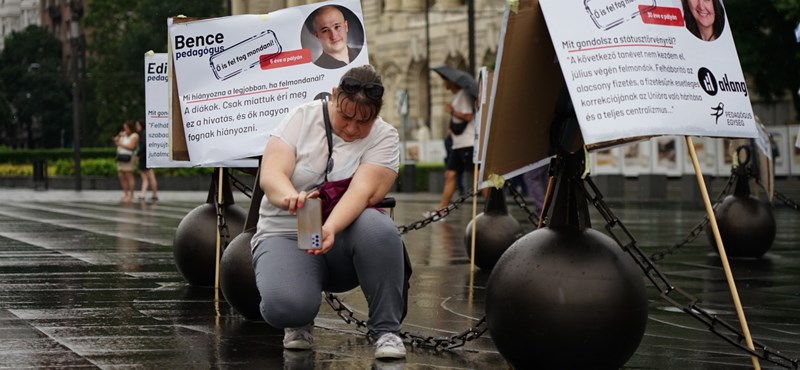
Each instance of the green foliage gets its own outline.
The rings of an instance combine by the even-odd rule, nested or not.
[[[43,28],[33,25],[20,32],[13,32],[5,41],[5,46],[0,55],[0,84],[3,88],[0,97],[0,137],[9,138],[5,145],[35,147],[59,147],[63,129],[64,136],[71,136],[70,85],[61,68],[62,43]],[[14,142],[18,132],[30,129],[34,120],[40,120],[42,124],[41,140],[34,142],[31,136],[26,144]],[[16,111],[16,115],[11,114],[12,106]]]
[[[769,101],[777,97],[781,97],[789,91],[794,101],[796,115],[800,110],[800,99],[796,93],[800,84],[800,47],[795,39],[794,30],[800,20],[800,0],[771,0],[763,1],[741,0],[725,0],[726,11],[731,27],[742,67],[746,75],[751,76],[757,92]]]
[[[167,18],[181,14],[198,17],[215,17],[223,15],[223,2],[184,0],[163,1],[159,0],[92,0],[89,4],[88,15],[84,21],[85,25],[93,29],[89,47],[93,56],[88,62],[88,96],[91,102],[91,109],[87,113],[85,144],[96,146],[108,144],[108,138],[114,136],[119,130],[123,121],[143,118],[145,112],[144,89],[144,68],[143,63],[144,53],[150,50],[157,52],[166,52],[167,30]]]
[[[23,164],[29,164],[36,160],[43,159],[50,162],[54,162],[60,159],[72,160],[74,157],[74,151],[68,148],[50,149],[20,149],[10,150],[7,148],[0,147],[0,163]],[[115,148],[81,148],[81,159],[113,158],[115,154]]]
[[[0,163],[0,177],[28,177],[32,176],[33,170],[33,165],[17,165],[9,163]]]
[[[117,177],[116,161],[112,158],[81,159],[81,176],[113,177]],[[31,177],[33,174],[33,165],[30,163],[0,163],[0,177]],[[203,175],[211,175],[215,168],[195,168],[176,168],[154,169],[158,176],[168,176],[183,177]],[[71,159],[58,159],[56,160],[47,162],[48,168],[48,176],[74,176],[74,161]]]
[[[429,191],[429,174],[437,172],[443,174],[444,170],[444,164],[440,162],[417,162],[415,165],[414,191],[419,192],[425,192]],[[404,190],[404,183],[406,180],[404,174],[404,165],[401,165],[399,171],[397,181],[397,192]]]
[[[89,176],[112,177],[117,176],[116,162],[112,159],[87,159],[85,160],[81,160],[81,174],[84,176]],[[52,165],[55,169],[53,173],[56,176],[74,176],[74,160],[59,159]]]

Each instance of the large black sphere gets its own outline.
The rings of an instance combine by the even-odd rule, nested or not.
[[[210,203],[206,203],[195,208],[182,219],[176,230],[173,242],[173,253],[178,270],[189,283],[198,286],[213,286],[215,281],[216,241],[217,225],[216,206]],[[247,213],[236,204],[224,205],[225,218],[228,232],[231,240],[242,232]]]
[[[524,231],[517,220],[506,212],[487,211],[480,214],[475,218],[474,223],[477,226],[475,234],[475,264],[482,269],[487,270],[491,270],[495,265],[501,256],[515,241],[524,235]],[[466,228],[465,235],[465,243],[467,254],[469,257],[471,253],[471,245],[473,221],[470,221]]]
[[[729,195],[715,209],[715,215],[726,254],[730,257],[747,257],[758,258],[765,254],[771,247],[776,235],[776,222],[771,207],[766,203],[751,196]],[[708,226],[706,232],[710,245],[717,251],[713,233]]]
[[[618,369],[633,355],[643,336],[647,319],[647,300],[642,273],[629,256],[609,237],[592,229],[580,230],[570,227],[556,229],[544,228],[525,235],[511,246],[502,256],[491,273],[487,284],[486,313],[489,332],[500,353],[517,369]]]
[[[250,320],[263,320],[259,308],[261,297],[256,285],[255,276],[252,261],[252,254],[250,241],[254,234],[253,230],[239,234],[234,238],[225,250],[222,256],[220,270],[220,288],[227,302],[238,312]]]

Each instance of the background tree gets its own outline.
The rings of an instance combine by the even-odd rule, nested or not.
[[[741,0],[728,0],[724,2],[744,73],[752,78],[756,91],[769,102],[784,97],[787,93],[791,95],[795,110],[795,119],[800,119],[800,98],[797,93],[800,83],[800,47],[795,38],[794,30],[800,20],[800,0],[769,0],[763,1]],[[772,122],[769,124],[784,124],[781,122]]]
[[[195,17],[216,17],[224,15],[223,1],[174,0],[170,1],[152,0],[91,0],[84,25],[92,30],[88,46],[89,50],[87,94],[86,145],[102,146],[109,145],[109,139],[120,130],[122,122],[128,119],[143,119],[145,114],[144,79],[143,54],[149,50],[157,52],[166,52],[167,35],[167,18],[183,14]]]
[[[4,96],[0,97],[0,121],[10,147],[57,147],[70,144],[61,138],[71,136],[71,99],[69,83],[60,67],[62,43],[43,28],[33,25],[20,32],[14,32],[5,40],[5,47],[0,54],[0,86],[3,86]],[[17,140],[18,134],[25,132],[27,139],[21,142]],[[35,131],[40,125],[41,131]],[[4,100],[8,105],[3,107]]]
[[[0,148],[7,147],[11,147],[16,136],[16,126],[15,119],[12,107],[8,101],[2,81],[0,81]]]

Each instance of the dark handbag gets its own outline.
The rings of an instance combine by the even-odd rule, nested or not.
[[[130,162],[132,158],[132,155],[130,154],[117,154],[116,159],[119,162]]]
[[[319,197],[322,202],[322,216],[323,220],[326,220],[349,186],[349,185],[353,177],[335,181],[326,181],[321,184],[319,188]]]
[[[458,123],[454,122],[453,118],[451,116],[450,120],[449,127],[453,134],[457,135],[461,135],[466,129],[468,122],[462,122]]]
[[[327,107],[327,101],[323,99],[323,113],[325,124],[328,147],[328,160],[323,183],[318,187],[319,197],[322,201],[322,215],[323,221],[327,219],[333,209],[347,190],[352,180],[352,177],[334,181],[328,181],[327,175],[331,171],[333,166],[332,155],[332,140],[331,125]],[[368,208],[375,208],[377,205],[372,205]]]

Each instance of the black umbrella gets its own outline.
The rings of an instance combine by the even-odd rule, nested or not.
[[[468,92],[473,99],[477,98],[477,83],[473,77],[468,73],[454,68],[447,65],[443,65],[432,68],[432,69],[443,78],[454,83]]]

